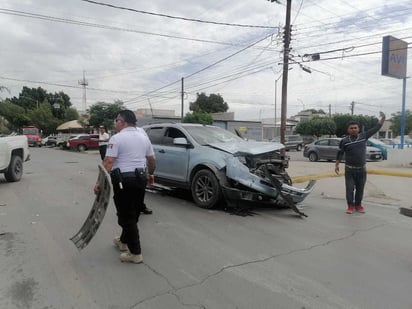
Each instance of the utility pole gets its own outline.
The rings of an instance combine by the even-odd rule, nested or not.
[[[184,79],[182,76],[181,81],[181,120],[183,123],[184,113]]]
[[[275,105],[274,122],[274,137],[277,136],[277,125],[276,127],[277,121],[277,84],[278,80],[282,77],[282,73],[276,80],[275,78]]]
[[[351,111],[351,115],[355,114],[354,113],[354,107],[355,103],[356,102],[352,101],[350,107]]]
[[[88,82],[85,78],[85,71],[83,71],[83,79],[78,81],[78,84],[82,86],[83,88],[83,107],[83,112],[86,112],[87,105],[86,102],[86,86],[88,86]]]
[[[281,117],[280,138],[281,144],[285,144],[285,137],[287,114],[287,93],[288,73],[289,51],[290,39],[291,39],[290,35],[291,33],[290,29],[291,9],[291,0],[287,0],[286,16],[286,20],[284,30],[284,39],[283,62],[282,89],[281,112]]]
[[[284,42],[283,59],[282,88],[281,111],[281,115],[280,138],[280,142],[285,144],[285,137],[287,114],[287,94],[288,72],[289,54],[290,48],[289,48],[291,37],[291,27],[290,23],[291,15],[291,4],[292,0],[287,0],[286,13],[286,20],[284,30]],[[267,0],[273,3],[273,2],[280,3],[279,0]]]

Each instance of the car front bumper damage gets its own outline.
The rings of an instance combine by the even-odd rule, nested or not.
[[[316,180],[310,180],[305,188],[297,188],[285,183],[281,183],[278,179],[269,173],[266,173],[265,177],[263,178],[250,172],[247,166],[243,164],[235,157],[227,158],[226,172],[226,176],[230,179],[242,185],[241,189],[225,185],[221,187],[226,200],[230,203],[235,204],[239,201],[256,202],[279,204],[285,204],[291,208],[300,215],[307,216],[296,207],[296,204],[300,203],[311,193],[316,182]]]

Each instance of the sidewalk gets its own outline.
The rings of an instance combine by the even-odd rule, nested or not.
[[[412,181],[412,165],[406,166],[402,166],[393,162],[380,161],[378,162],[367,162],[367,168],[368,172],[367,181],[365,188],[364,199],[365,202],[396,206],[397,207],[412,207],[411,195]],[[341,175],[336,175],[334,171],[335,163],[331,162],[290,161],[289,164],[288,172],[293,181],[293,185],[297,187],[304,187],[309,179],[318,179],[312,194],[318,194],[327,198],[341,199],[344,203],[345,196],[344,163],[340,163]]]

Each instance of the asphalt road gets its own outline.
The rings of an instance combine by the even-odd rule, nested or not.
[[[111,240],[119,232],[113,205],[110,205],[103,223],[89,246],[79,252],[69,240],[81,226],[89,211],[94,197],[92,191],[97,175],[98,153],[88,154],[44,148],[31,148],[32,160],[26,163],[23,179],[18,183],[7,183],[0,178],[0,308],[64,309],[69,308],[137,308],[173,309],[178,308],[283,308],[324,308],[401,309],[412,308],[412,241],[412,219],[399,214],[396,204],[370,200],[365,203],[367,214],[345,215],[343,197],[325,194],[325,185],[342,186],[337,178],[333,184],[327,180],[320,180],[302,207],[309,218],[300,218],[288,209],[259,208],[248,216],[233,215],[223,210],[204,210],[197,207],[188,199],[153,193],[147,193],[146,201],[155,214],[141,217],[140,224],[144,265],[122,264]],[[405,186],[405,178],[392,177],[390,182]]]

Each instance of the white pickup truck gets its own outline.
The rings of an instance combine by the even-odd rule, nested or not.
[[[28,146],[28,141],[26,136],[20,135],[12,136],[0,137],[0,173],[4,173],[5,177],[8,182],[15,182],[20,180],[22,176],[23,172],[23,162],[28,161],[30,157]]]

